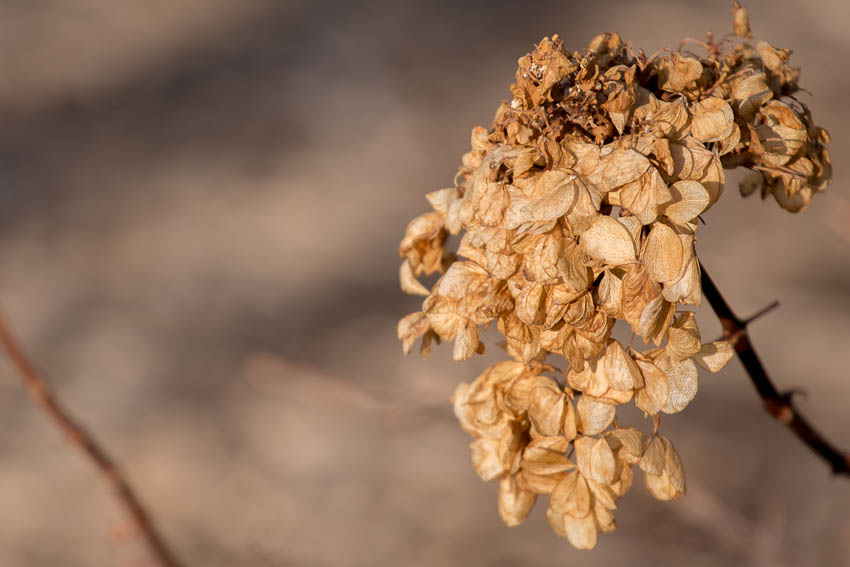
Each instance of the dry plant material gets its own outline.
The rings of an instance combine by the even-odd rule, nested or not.
[[[636,465],[650,494],[663,501],[677,498],[687,490],[682,464],[674,445],[658,431],[659,414],[683,411],[698,392],[698,368],[717,373],[735,353],[728,341],[703,341],[693,310],[702,300],[701,271],[695,248],[699,217],[721,198],[725,168],[746,167],[752,172],[740,189],[744,195],[759,191],[793,213],[802,210],[831,180],[827,131],[814,125],[807,107],[794,98],[800,71],[788,64],[789,51],[752,40],[747,13],[734,3],[735,40],[704,43],[707,55],[668,51],[649,59],[612,32],[597,36],[583,52],[567,52],[558,36],[543,39],[533,52],[519,59],[511,101],[501,103],[490,128],[473,128],[471,151],[464,155],[454,186],[427,194],[433,210],[411,221],[400,246],[402,289],[425,297],[421,310],[402,318],[398,330],[406,354],[421,337],[421,352],[427,356],[434,341],[454,341],[453,357],[460,362],[485,351],[478,330],[495,322],[512,360],[496,363],[470,384],[459,385],[452,399],[460,425],[476,439],[470,446],[474,468],[483,480],[499,480],[498,509],[507,526],[521,524],[539,495],[549,495],[547,517],[552,528],[578,548],[594,548],[598,533],[613,531],[616,502],[631,487]],[[633,402],[654,424],[651,434],[617,424],[617,407]],[[649,348],[638,350],[611,337],[615,321],[624,320]],[[417,278],[439,272],[443,274],[430,290]],[[448,235],[461,235],[456,253],[445,249]]]

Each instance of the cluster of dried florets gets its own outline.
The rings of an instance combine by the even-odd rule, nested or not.
[[[462,427],[476,438],[470,447],[476,470],[483,480],[499,479],[499,513],[509,526],[524,521],[538,494],[550,494],[547,516],[553,529],[581,549],[595,546],[597,532],[613,531],[615,502],[631,486],[634,464],[643,471],[647,490],[662,501],[676,498],[686,490],[682,466],[674,446],[657,432],[658,414],[682,411],[698,392],[697,365],[716,373],[734,353],[726,341],[702,343],[694,312],[679,307],[701,302],[700,269],[694,246],[699,217],[719,199],[724,185],[724,167],[745,166],[757,176],[741,186],[745,195],[759,187],[790,211],[800,211],[831,179],[826,131],[813,125],[807,108],[792,98],[800,72],[787,64],[789,52],[761,42],[752,45],[746,14],[736,3],[735,28],[739,42],[725,49],[709,40],[704,57],[673,51],[649,59],[612,34],[598,35],[584,53],[566,51],[558,37],[544,38],[533,52],[520,59],[511,101],[502,104],[489,131],[479,126],[472,131],[472,150],[465,155],[454,186],[426,195],[434,210],[411,221],[400,247],[402,289],[426,297],[421,310],[402,319],[398,331],[406,353],[419,337],[426,356],[433,340],[454,341],[454,358],[462,361],[483,350],[478,328],[495,320],[513,361],[496,363],[471,384],[460,384],[452,399]],[[651,435],[616,423],[616,407],[631,401],[655,422]],[[611,338],[615,321],[622,320],[653,349],[640,352]],[[448,235],[462,234],[456,255],[444,249]],[[416,277],[444,271],[430,291]]]

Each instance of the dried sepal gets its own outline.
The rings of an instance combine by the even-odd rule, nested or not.
[[[693,220],[709,206],[710,198],[708,192],[702,184],[696,181],[684,180],[680,180],[670,186],[671,194],[673,195],[673,199],[664,210],[664,214],[673,222],[679,225],[684,225]]]
[[[499,480],[498,507],[499,515],[507,526],[511,527],[519,525],[523,522],[530,512],[536,500],[537,495],[533,492],[520,487],[515,477],[508,475]]]
[[[684,248],[678,235],[668,226],[662,223],[656,223],[645,240],[642,260],[650,276],[657,282],[668,282],[674,280],[680,272],[684,256]]]
[[[710,372],[719,372],[727,364],[734,354],[734,349],[728,341],[722,341],[702,344],[698,352],[693,355],[694,361],[701,367]]]
[[[670,441],[662,436],[657,436],[650,442],[653,447],[651,457],[647,459],[647,466],[643,469],[643,460],[641,462],[644,473],[645,488],[658,500],[673,500],[686,492],[684,471],[678,453]]]
[[[588,229],[581,234],[580,243],[590,257],[614,265],[620,265],[634,263],[636,259],[635,244],[628,230],[620,223],[611,217],[600,215],[595,218]]]
[[[614,405],[585,394],[581,396],[576,406],[576,412],[578,420],[578,430],[585,435],[595,435],[600,433],[606,429],[614,420],[616,413],[616,409]]]

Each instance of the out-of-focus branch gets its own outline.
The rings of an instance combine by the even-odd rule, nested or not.
[[[147,543],[156,561],[163,567],[178,567],[182,565],[157,531],[149,515],[120,471],[104,450],[81,425],[76,422],[60,404],[17,343],[2,317],[0,315],[0,344],[13,363],[27,389],[39,405],[66,435],[101,472],[113,489],[117,499]]]
[[[703,295],[709,302],[722,325],[724,339],[730,341],[764,404],[765,409],[775,418],[790,429],[813,451],[830,464],[833,473],[850,476],[850,454],[837,449],[818,432],[811,425],[794,406],[792,398],[793,392],[780,392],[774,385],[759,359],[747,333],[747,324],[754,319],[741,320],[735,315],[710,277],[702,264],[700,264]],[[776,306],[772,304],[768,309]]]

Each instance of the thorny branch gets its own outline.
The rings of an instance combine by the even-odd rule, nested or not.
[[[790,429],[813,451],[830,464],[834,474],[850,475],[850,454],[838,450],[823,437],[799,412],[794,405],[792,398],[793,392],[780,392],[773,383],[762,364],[747,334],[747,324],[754,319],[742,320],[736,316],[701,263],[701,278],[702,290],[722,325],[724,338],[730,341],[763,402],[767,412]],[[772,304],[768,309],[776,305]]]
[[[181,563],[159,534],[151,519],[127,481],[106,452],[81,425],[76,422],[60,404],[15,340],[2,317],[0,315],[0,344],[13,363],[26,387],[35,400],[68,437],[102,473],[115,492],[116,497],[146,541],[154,558],[163,567],[181,567]]]

